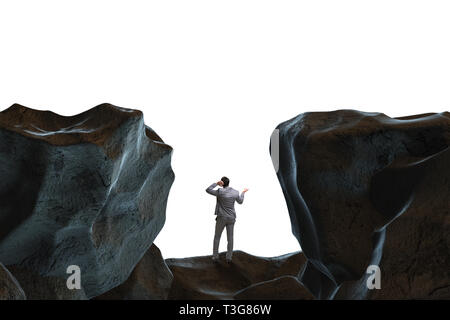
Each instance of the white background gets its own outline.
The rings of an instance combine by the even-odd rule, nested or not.
[[[204,192],[205,188],[223,175],[229,176],[232,186],[238,189],[249,188],[244,204],[237,207],[238,218],[235,231],[235,248],[257,255],[272,256],[299,250],[299,246],[292,234],[285,202],[273,169],[268,149],[271,132],[279,123],[306,111],[350,108],[396,116],[449,110],[450,96],[450,5],[448,1],[334,1],[185,1],[61,1],[0,1],[0,108],[4,109],[15,103],[38,109],[49,109],[64,115],[73,115],[104,102],[144,111],[146,123],[174,148],[173,166],[176,176],[169,198],[166,224],[156,241],[166,258],[211,254],[215,199]],[[225,249],[225,233],[220,249]]]

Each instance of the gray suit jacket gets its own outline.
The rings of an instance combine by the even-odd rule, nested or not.
[[[214,189],[217,185],[217,183],[214,183],[206,189],[206,192],[212,195],[215,195],[217,199],[215,214],[219,216],[235,220],[236,218],[236,214],[234,206],[235,201],[242,205],[244,198],[244,193],[239,194],[238,191],[230,187],[226,187],[215,190]]]

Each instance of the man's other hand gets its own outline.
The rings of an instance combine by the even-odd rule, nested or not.
[[[218,185],[223,187],[224,184],[223,181],[219,180],[217,183]]]

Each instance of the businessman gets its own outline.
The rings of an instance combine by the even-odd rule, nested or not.
[[[244,189],[241,194],[236,190],[230,187],[229,184],[230,180],[226,177],[222,177],[222,179],[216,183],[214,183],[207,188],[206,192],[217,197],[215,212],[216,218],[216,223],[213,247],[213,260],[217,261],[219,257],[218,251],[221,235],[225,227],[227,231],[227,239],[228,243],[227,250],[226,259],[229,264],[232,260],[233,248],[233,231],[236,218],[236,214],[234,206],[235,201],[242,205],[244,200],[244,196],[248,189]],[[219,188],[215,190],[216,186],[220,186]]]

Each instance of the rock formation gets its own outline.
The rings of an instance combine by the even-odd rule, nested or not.
[[[173,275],[165,262],[158,247],[154,243],[150,248],[135,268],[129,278],[122,284],[101,296],[94,298],[100,300],[166,300],[168,297],[172,283]]]
[[[276,299],[281,300],[311,300],[315,298],[300,282],[296,276],[283,276],[270,280],[254,284],[241,290],[234,295],[234,299],[239,300],[272,300]]]
[[[167,264],[172,272],[174,277],[169,299],[201,300],[206,299],[241,299],[245,300],[266,299],[310,299],[314,297],[297,281],[293,281],[292,277],[297,276],[299,267],[306,261],[303,254],[299,252],[272,258],[265,258],[253,256],[241,251],[235,251],[233,255],[233,262],[229,264],[225,261],[224,253],[220,253],[220,260],[216,262],[212,261],[211,256],[207,256],[179,259],[166,259]]]
[[[81,283],[87,298],[98,296],[123,283],[148,249],[164,224],[167,197],[174,178],[170,163],[172,150],[153,130],[144,124],[143,115],[140,111],[120,108],[109,104],[103,104],[77,115],[66,117],[47,111],[39,111],[16,105],[0,113],[0,260],[5,266],[20,270],[32,270],[37,278],[54,279],[68,279],[67,268],[72,264],[81,268]],[[38,292],[24,293],[37,297],[43,296],[64,297],[72,294]],[[26,289],[31,284],[22,284]]]
[[[275,132],[277,144],[271,146],[271,153],[276,162],[277,175],[287,203],[293,232],[304,251],[273,258],[261,258],[236,250],[232,263],[225,263],[224,252],[217,263],[210,256],[164,260],[158,248],[152,244],[164,224],[167,197],[174,178],[170,163],[172,150],[151,128],[144,125],[142,112],[103,104],[78,115],[68,117],[15,105],[0,113],[0,263],[0,299],[238,299],[242,300],[289,299],[450,299],[450,113],[428,114],[399,118],[390,118],[383,114],[346,110],[306,113],[280,124]],[[69,290],[66,285],[68,267],[73,265],[81,268],[81,290]],[[380,267],[381,289],[369,289],[367,283],[373,276],[367,272],[369,266]]]
[[[25,300],[26,296],[23,290],[18,282],[15,278],[4,265],[0,263],[0,300]]]
[[[421,299],[450,298],[450,113],[428,114],[393,119],[381,113],[369,113],[350,110],[333,111],[305,113],[280,124],[275,132],[279,137],[279,147],[270,151],[279,162],[277,175],[287,203],[293,230],[308,260],[301,270],[300,280],[318,299]],[[381,271],[381,290],[368,290],[366,283],[369,275],[365,272],[370,265],[379,266]]]
[[[40,275],[34,270],[22,267],[18,265],[10,265],[8,267],[10,271],[18,281],[26,294],[27,300],[88,300],[86,294],[82,288],[78,290],[68,290],[67,285],[67,280],[68,274],[63,277],[61,276],[56,276]]]

